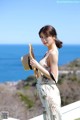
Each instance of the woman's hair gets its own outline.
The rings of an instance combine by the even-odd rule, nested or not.
[[[54,37],[55,35],[56,38],[55,43],[58,48],[61,48],[62,46],[62,41],[58,40],[57,38],[57,34],[56,30],[53,26],[49,25],[45,25],[47,26],[42,27],[39,32],[39,36],[41,39],[43,33],[46,37],[50,36]]]

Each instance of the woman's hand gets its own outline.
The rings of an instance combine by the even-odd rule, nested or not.
[[[31,59],[30,60],[30,64],[32,67],[33,68],[38,68],[39,63],[33,58]]]
[[[36,79],[37,78],[39,77],[38,65],[40,64],[33,58],[31,59],[30,60],[30,64],[32,67],[34,71]],[[37,69],[37,70],[36,71],[36,69]]]

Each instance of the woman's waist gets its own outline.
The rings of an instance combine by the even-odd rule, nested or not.
[[[46,76],[42,75],[38,78],[37,83],[44,84],[55,84],[57,83],[53,80],[47,78]]]

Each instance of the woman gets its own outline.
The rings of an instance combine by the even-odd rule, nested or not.
[[[60,107],[61,103],[60,94],[58,89],[56,85],[56,84],[58,81],[58,48],[61,48],[62,46],[62,42],[57,39],[57,35],[56,31],[54,27],[49,25],[45,25],[47,26],[42,27],[39,32],[39,37],[40,37],[42,42],[48,49],[48,50],[43,58],[40,62],[39,64],[35,59],[31,59],[30,61],[30,65],[34,68],[36,68],[38,71],[37,77],[38,75],[37,82],[37,88],[42,104],[44,109],[43,114],[44,120],[61,120]]]

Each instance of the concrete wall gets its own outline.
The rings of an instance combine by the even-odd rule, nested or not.
[[[78,101],[73,103],[72,103],[61,108],[62,118],[62,120],[74,120],[78,118],[80,118],[80,101]],[[28,120],[43,120],[43,115],[41,115],[36,117],[35,117],[31,119]]]

